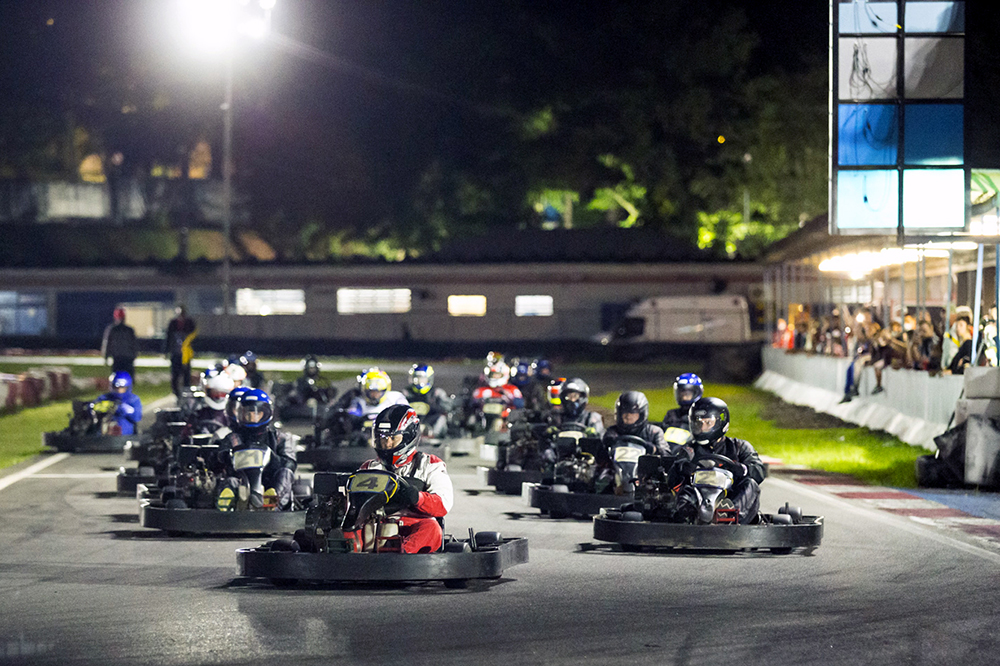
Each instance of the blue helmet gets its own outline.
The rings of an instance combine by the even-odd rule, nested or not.
[[[273,408],[270,398],[266,392],[258,389],[250,389],[238,396],[234,410],[236,427],[256,429],[266,427],[273,419]]]
[[[242,366],[246,367],[252,364],[256,364],[257,360],[256,354],[252,350],[247,350],[239,357],[239,362]]]
[[[132,389],[133,381],[131,376],[128,372],[120,371],[112,374],[109,378],[109,382],[112,389],[124,388],[128,391]]]
[[[427,364],[414,364],[409,371],[410,383],[411,387],[418,393],[422,395],[428,393],[434,385],[434,371],[433,367]]]
[[[683,373],[676,378],[673,386],[676,401],[680,407],[688,408],[703,396],[704,388],[701,380],[696,374],[690,373]]]
[[[529,382],[531,378],[531,365],[525,361],[521,361],[512,369],[511,376],[511,383],[520,388],[524,388]]]
[[[552,376],[553,368],[551,362],[545,359],[536,359],[532,364],[533,374],[544,378],[548,378]]]

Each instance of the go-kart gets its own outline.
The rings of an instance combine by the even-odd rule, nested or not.
[[[632,501],[638,459],[654,447],[641,438],[629,435],[619,436],[610,447],[600,439],[584,437],[580,431],[562,431],[554,442],[560,459],[554,465],[552,477],[529,489],[529,505],[554,518],[563,518],[571,516],[590,517],[607,508],[616,508]]]
[[[499,443],[497,453],[497,461],[494,467],[485,468],[485,483],[493,487],[499,492],[510,495],[521,495],[523,483],[539,483],[543,480],[545,464],[542,458],[542,452],[549,444],[548,430],[551,426],[549,419],[539,412],[523,412],[509,425],[510,441]]]
[[[74,400],[72,404],[72,412],[68,426],[63,431],[47,432],[43,433],[42,438],[43,445],[65,452],[90,453],[107,453],[122,452],[130,442],[138,442],[142,439],[138,434],[122,435],[120,427],[114,418],[119,402],[112,400],[104,400],[82,401]]]
[[[470,533],[469,539],[457,539],[446,535],[440,551],[433,553],[402,553],[398,524],[392,515],[398,483],[394,474],[380,470],[365,470],[352,475],[317,472],[314,479],[315,500],[307,512],[306,526],[292,537],[269,542],[258,548],[237,550],[237,571],[239,576],[269,579],[273,584],[282,586],[304,581],[366,582],[387,581],[409,582],[442,581],[446,587],[464,587],[467,581],[475,579],[498,579],[508,567],[528,561],[527,539],[521,538],[504,538],[497,532]]]
[[[321,388],[315,378],[302,376],[294,382],[275,382],[273,386],[273,398],[276,416],[281,422],[302,421],[314,422],[321,415],[325,405],[337,395],[336,387]]]
[[[370,433],[375,416],[361,417],[350,414],[345,410],[339,409],[326,415],[321,423],[317,423],[314,436],[305,436],[302,440],[303,449],[298,452],[297,457],[299,464],[309,464],[317,471],[352,472],[358,469],[361,464],[374,457],[374,452],[370,444]]]
[[[141,440],[128,442],[124,448],[125,460],[138,463],[133,467],[120,467],[117,479],[117,493],[123,496],[136,496],[138,484],[155,485],[159,479],[165,477],[174,458],[177,447],[182,442],[190,427],[184,420],[179,408],[156,409],[154,422]]]
[[[141,526],[165,531],[169,534],[273,534],[292,533],[305,523],[305,506],[310,500],[312,493],[309,483],[298,479],[293,486],[294,499],[291,510],[279,511],[263,488],[262,478],[272,453],[267,447],[249,447],[233,450],[221,449],[218,444],[196,444],[179,446],[174,472],[167,479],[159,481],[156,487],[139,485],[139,521]],[[227,478],[237,479],[238,486],[230,503],[222,511],[219,499]],[[207,441],[208,435],[196,435],[192,439],[197,442]]]
[[[594,539],[619,543],[624,551],[637,551],[646,548],[736,551],[745,550],[767,550],[776,554],[786,554],[795,549],[813,550],[820,545],[823,531],[823,517],[803,515],[800,509],[786,504],[774,514],[759,513],[751,523],[740,524],[735,506],[726,494],[733,487],[735,463],[725,456],[711,455],[680,463],[674,457],[645,455],[640,458],[637,472],[639,476],[634,503],[615,509],[603,510],[594,522]]]

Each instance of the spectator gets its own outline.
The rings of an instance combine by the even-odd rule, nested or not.
[[[872,336],[869,332],[870,327],[874,327],[875,325],[862,323],[858,323],[856,327],[857,335],[857,343],[852,363],[848,367],[845,385],[845,393],[841,403],[849,402],[859,394],[858,385],[863,367],[871,363],[874,349]]]
[[[918,324],[909,345],[909,364],[911,368],[919,370],[931,370],[935,371],[940,368],[941,348],[940,340],[935,333],[932,323],[927,319],[923,319]]]
[[[179,398],[190,383],[190,366],[193,353],[191,342],[197,334],[197,328],[194,321],[187,317],[185,306],[178,306],[175,311],[176,316],[168,323],[164,352],[171,364],[171,384],[174,394]]]
[[[125,310],[121,307],[116,307],[113,312],[113,323],[108,325],[105,330],[102,343],[101,354],[105,361],[112,366],[112,373],[126,372],[131,377],[135,377],[134,364],[137,353],[136,335],[133,328],[125,324]]]
[[[951,360],[946,372],[953,374],[963,374],[966,367],[971,364],[972,356],[972,328],[971,317],[963,314],[956,319],[954,327],[955,333],[955,337],[959,345],[956,353]]]

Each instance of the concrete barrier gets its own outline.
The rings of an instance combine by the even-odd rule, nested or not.
[[[860,395],[849,402],[842,403],[849,359],[789,352],[765,346],[762,354],[764,371],[754,386],[773,393],[790,403],[805,406],[867,428],[886,431],[909,444],[936,451],[932,439],[946,430],[963,388],[963,376],[932,376],[923,371],[887,369],[883,374],[883,393],[870,395],[876,385],[873,368],[863,368],[858,385]]]

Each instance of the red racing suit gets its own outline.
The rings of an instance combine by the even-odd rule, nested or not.
[[[444,461],[433,455],[417,452],[409,463],[392,471],[408,480],[417,480],[423,483],[424,487],[419,494],[419,499],[417,503],[394,514],[399,520],[400,534],[402,538],[402,551],[408,553],[435,552],[441,549],[443,535],[441,526],[437,519],[442,518],[448,513],[453,505],[454,495],[453,485],[447,472]],[[388,470],[378,458],[362,463],[361,470]]]

